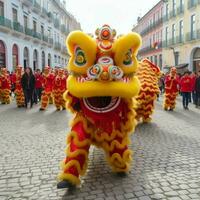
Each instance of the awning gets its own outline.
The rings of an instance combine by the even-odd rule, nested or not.
[[[176,69],[180,69],[187,68],[189,64],[187,63],[182,63],[184,64],[180,64],[174,67],[178,68]]]

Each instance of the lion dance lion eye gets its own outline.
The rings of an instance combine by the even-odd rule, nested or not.
[[[78,47],[77,49],[76,47],[75,56],[75,64],[79,66],[82,66],[86,64],[86,60],[85,55],[83,50],[82,50]]]
[[[132,63],[132,51],[130,50],[125,54],[125,58],[123,62],[124,65],[131,65]]]

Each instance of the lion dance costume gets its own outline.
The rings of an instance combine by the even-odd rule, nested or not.
[[[136,99],[138,102],[138,106],[136,110],[137,116],[137,118],[138,122],[141,118],[143,122],[150,122],[151,120],[151,116],[153,112],[154,108],[154,103],[157,98],[158,93],[159,95],[160,89],[159,91],[158,81],[161,74],[160,71],[159,67],[158,67],[151,62],[147,59],[143,59],[140,64],[137,72],[136,75],[140,81],[141,85],[140,93],[139,94]]]
[[[65,74],[64,69],[58,69],[58,73],[56,77],[55,76],[54,85],[53,95],[54,97],[54,103],[58,111],[59,110],[65,109],[65,101],[63,97],[63,95],[66,90],[66,78]]]
[[[43,81],[43,90],[41,98],[41,106],[40,110],[46,110],[47,107],[49,103],[49,101],[52,97],[52,91],[54,79],[55,78],[53,73],[51,73],[51,68],[48,66],[47,65],[44,69],[43,79],[42,83]]]
[[[177,75],[176,68],[174,67],[172,67],[170,71],[170,74],[166,76],[165,81],[165,87],[164,102],[164,106],[163,104],[164,110],[168,110],[173,111],[175,108],[176,102],[176,98],[178,94],[178,88],[179,80]]]
[[[139,93],[140,85],[138,80],[134,75],[137,69],[138,63],[136,56],[139,47],[141,43],[141,39],[139,35],[135,33],[130,33],[126,35],[119,37],[115,40],[116,32],[107,25],[96,30],[97,39],[95,40],[90,36],[80,31],[72,32],[68,37],[67,44],[71,57],[68,65],[70,72],[67,83],[67,90],[64,95],[67,102],[67,106],[75,115],[71,125],[71,131],[68,136],[66,154],[67,155],[62,164],[62,173],[59,175],[60,181],[57,185],[58,188],[66,188],[71,186],[80,184],[80,176],[84,175],[87,168],[89,148],[93,144],[104,149],[109,164],[114,172],[123,173],[129,171],[132,155],[132,151],[127,147],[130,142],[129,137],[136,125],[133,97]]]
[[[11,100],[10,98],[11,88],[11,83],[9,75],[6,68],[2,68],[1,70],[0,81],[0,94],[1,98],[0,96],[1,102],[3,104],[10,104]]]
[[[22,107],[24,106],[24,102],[25,100],[23,91],[21,83],[22,74],[23,72],[22,73],[22,68],[21,66],[17,66],[16,69],[16,90],[15,88],[16,102],[18,107]]]

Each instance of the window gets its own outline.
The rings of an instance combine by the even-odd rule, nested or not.
[[[28,18],[25,14],[24,16],[24,28],[27,29],[28,27]]]
[[[179,42],[183,42],[183,21],[182,19],[179,23]]]
[[[176,0],[173,0],[172,5],[173,12],[173,16],[175,16],[176,12]]]
[[[153,62],[153,56],[150,57],[151,62]]]
[[[4,16],[4,3],[0,1],[0,16]]]
[[[157,64],[157,55],[154,56],[154,62],[156,66]]]
[[[41,35],[44,36],[44,27],[45,26],[41,25]]]
[[[162,54],[160,54],[159,57],[159,64],[161,70],[162,68]]]
[[[195,37],[196,33],[195,35],[196,29],[196,22],[195,15],[192,15],[191,18],[191,39],[195,39]]]
[[[184,0],[180,0],[180,11],[182,12],[184,9]]]
[[[33,31],[36,32],[37,32],[37,23],[34,19],[33,21]]]
[[[169,34],[168,30],[169,32],[168,27],[166,27],[165,30],[165,34],[166,46],[168,43],[168,35]]]
[[[19,21],[18,20],[18,14],[16,9],[14,8],[12,8],[13,20],[15,22]]]
[[[168,19],[169,15],[169,4],[166,4],[166,19]]]
[[[54,55],[54,62],[57,63],[57,57],[58,56]]]
[[[48,31],[48,38],[51,38],[51,28],[49,28]]]
[[[175,24],[173,24],[172,27],[172,44],[175,44],[175,30],[176,32],[175,28]]]

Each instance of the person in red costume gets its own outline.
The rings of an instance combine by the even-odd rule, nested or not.
[[[18,65],[16,68],[16,72],[15,77],[16,77],[15,88],[16,102],[18,107],[23,107],[24,105],[24,100],[25,100],[23,91],[21,83],[22,75],[23,75],[22,66]]]
[[[43,90],[41,98],[41,107],[40,109],[41,111],[46,110],[47,107],[52,94],[52,90],[54,78],[54,74],[51,73],[51,68],[48,66],[47,65],[44,69],[43,80]]]
[[[55,76],[54,85],[53,95],[54,97],[54,103],[58,111],[63,110],[61,109],[65,109],[65,101],[63,97],[63,94],[66,90],[66,77],[64,73],[64,70],[62,69],[58,69],[58,72],[56,78]]]
[[[11,100],[10,100],[11,84],[10,77],[6,68],[2,68],[1,71],[0,80],[1,96],[1,103],[4,104],[10,104]]]
[[[180,84],[182,96],[183,98],[182,97],[183,108],[187,110],[188,110],[189,101],[190,95],[191,90],[192,80],[190,76],[188,71],[186,71],[180,81]]]
[[[170,74],[166,76],[165,81],[165,91],[164,106],[163,104],[164,110],[168,111],[167,110],[173,111],[175,108],[176,102],[176,98],[178,94],[178,89],[179,79],[177,75],[177,72],[175,67],[172,67],[170,71]]]

